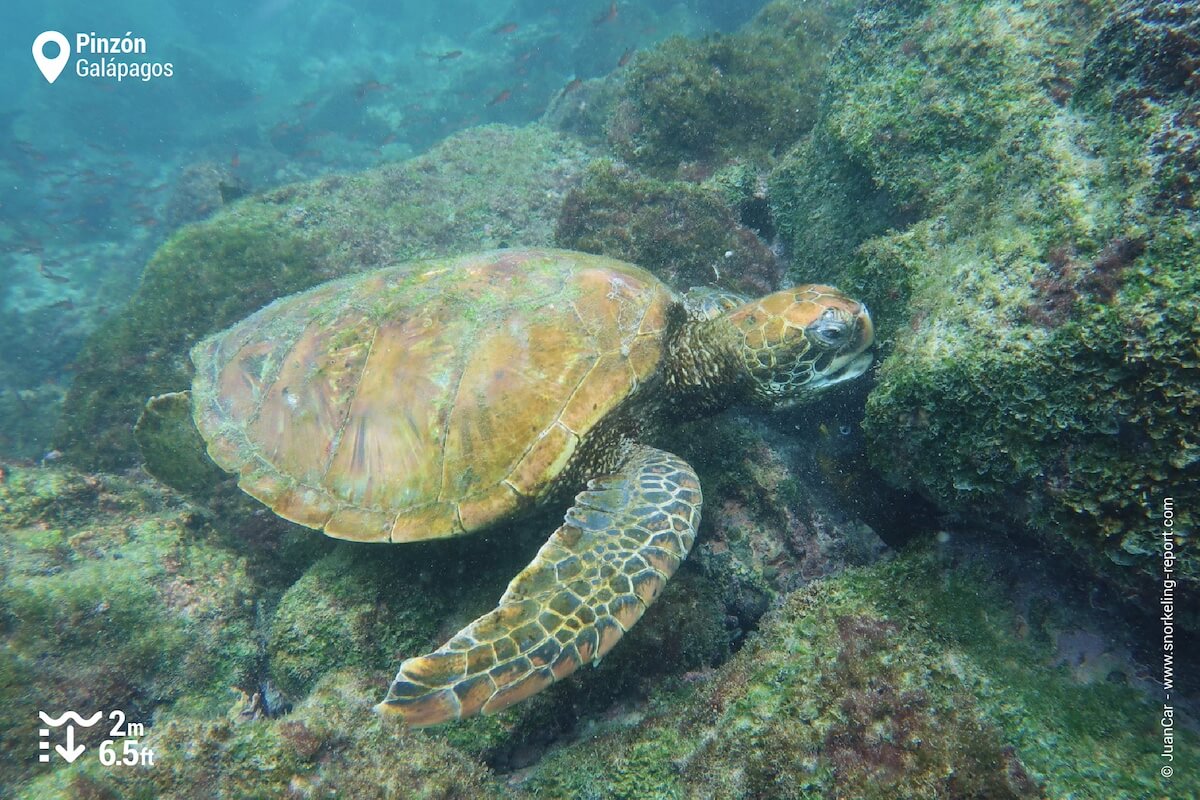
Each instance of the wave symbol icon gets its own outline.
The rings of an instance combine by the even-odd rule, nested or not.
[[[90,727],[100,720],[103,715],[99,710],[91,717],[86,720],[74,711],[67,711],[57,718],[51,717],[44,712],[39,712],[39,716],[44,723],[52,727],[58,727],[68,720],[72,720],[76,724],[82,727]]]

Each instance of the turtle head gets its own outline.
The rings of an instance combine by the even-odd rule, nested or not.
[[[745,304],[729,312],[726,318],[741,338],[737,352],[750,377],[755,398],[771,404],[786,403],[806,399],[833,385],[860,376],[872,363],[873,326],[867,308],[830,286],[811,284],[789,288]]]

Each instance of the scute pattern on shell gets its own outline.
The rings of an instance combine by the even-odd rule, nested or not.
[[[612,259],[554,250],[496,251],[458,259],[401,265],[329,283],[276,302],[228,330],[194,347],[194,416],[216,463],[239,474],[239,485],[282,516],[337,537],[365,541],[406,541],[454,535],[484,527],[547,493],[590,431],[660,368],[668,309],[678,299],[648,272]]]

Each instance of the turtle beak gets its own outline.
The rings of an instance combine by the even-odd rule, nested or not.
[[[819,389],[859,377],[868,369],[873,361],[873,354],[869,352],[860,352],[856,354],[840,357],[833,361],[828,371],[821,375],[815,376],[809,385],[815,389]]]
[[[849,346],[829,363],[823,371],[815,375],[806,387],[816,391],[859,377],[869,368],[873,361],[873,355],[870,349],[874,341],[874,330],[872,321],[865,305],[859,304],[859,310],[854,319],[854,335]]]

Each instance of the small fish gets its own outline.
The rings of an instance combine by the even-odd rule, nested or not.
[[[52,310],[72,310],[76,307],[74,303],[70,298],[61,300],[50,305],[48,308]]]
[[[514,22],[508,22],[499,26],[493,30],[493,34],[502,34],[506,35],[515,32],[519,27],[518,23]]]
[[[508,101],[512,95],[511,90],[505,89],[497,94],[492,100],[487,103],[487,107],[491,107]]]
[[[235,145],[232,151],[230,162],[230,168],[236,170],[240,165],[240,159],[238,150]]]
[[[443,62],[453,60],[458,58],[463,54],[463,50],[453,50],[441,54],[437,56],[437,62]]]
[[[627,65],[636,52],[637,48],[635,47],[630,47],[625,50],[618,60],[618,67],[623,67]]]
[[[574,78],[566,84],[560,92],[560,96],[568,94],[580,88],[584,82],[579,78]]]
[[[355,99],[360,102],[371,92],[381,92],[390,90],[390,85],[384,84],[376,80],[369,80],[356,87],[355,92]]]
[[[618,16],[618,9],[617,4],[614,0],[610,5],[608,9],[593,20],[593,24],[598,26],[599,25],[616,20]]]
[[[51,281],[58,283],[68,283],[70,279],[68,277],[56,274],[52,272],[46,267],[45,263],[39,260],[38,265],[38,270],[39,274]]]

